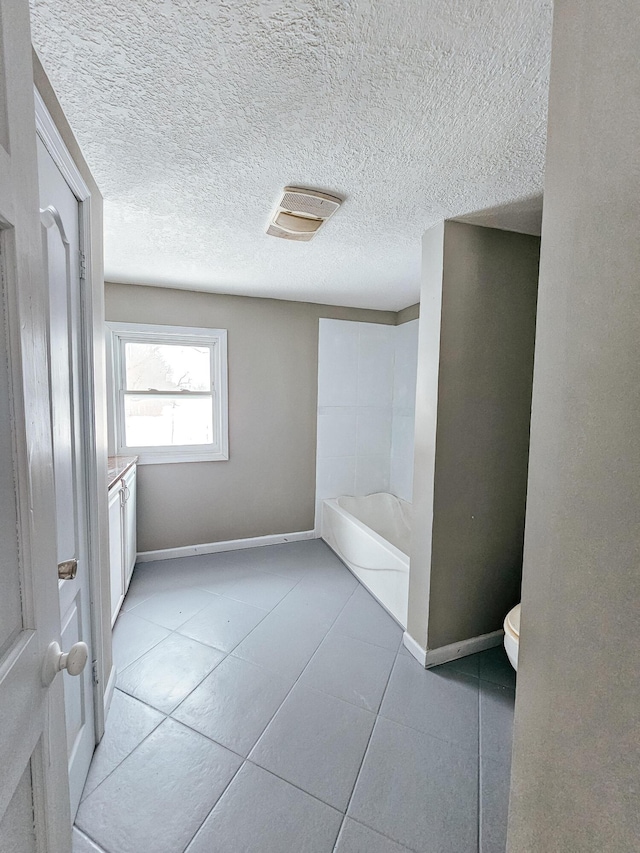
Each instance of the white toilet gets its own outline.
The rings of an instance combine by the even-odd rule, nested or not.
[[[517,672],[518,666],[519,637],[520,635],[520,624],[521,604],[518,604],[508,613],[504,621],[504,646],[510,662]]]

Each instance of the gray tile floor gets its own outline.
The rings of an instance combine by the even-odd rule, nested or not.
[[[320,540],[138,565],[114,632],[114,654],[119,676],[105,735],[95,754],[74,828],[74,853],[379,853],[504,853],[515,678],[501,647],[425,672],[400,644],[402,631]]]

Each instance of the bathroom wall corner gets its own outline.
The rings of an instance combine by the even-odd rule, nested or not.
[[[430,588],[433,517],[438,385],[444,254],[444,221],[424,233],[422,244],[422,276],[420,309],[414,441],[413,500],[414,518],[419,520],[414,527],[411,550],[407,633],[426,652]]]

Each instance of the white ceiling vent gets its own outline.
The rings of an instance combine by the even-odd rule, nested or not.
[[[300,241],[310,241],[321,227],[341,205],[342,200],[330,195],[312,190],[292,187],[285,187],[283,194],[271,218],[267,230],[267,234],[285,239]]]

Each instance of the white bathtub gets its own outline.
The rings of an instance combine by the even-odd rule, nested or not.
[[[361,497],[341,497],[323,501],[321,528],[321,535],[324,540],[396,620],[406,629],[408,600],[409,568],[409,554],[411,531],[411,504],[385,492]]]

